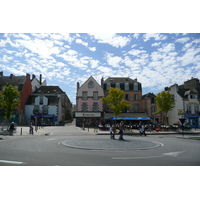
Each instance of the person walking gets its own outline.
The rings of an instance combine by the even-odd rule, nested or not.
[[[13,133],[15,129],[14,123],[13,121],[10,125],[9,129],[10,133],[10,135],[13,135]]]
[[[110,126],[110,139],[114,138],[113,137],[113,128],[111,124]]]
[[[144,123],[143,125],[142,123],[140,130],[140,135],[144,134],[146,137],[145,128]]]
[[[122,120],[119,127],[119,135],[120,133],[119,141],[122,141],[120,140],[124,141],[123,134],[123,130],[124,124]]]

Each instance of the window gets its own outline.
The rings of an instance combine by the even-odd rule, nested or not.
[[[116,83],[115,87],[118,89],[120,89],[120,84],[118,83]]]
[[[109,84],[111,83],[107,83],[106,88],[106,90],[109,90],[111,85]]]
[[[129,100],[129,95],[127,94],[125,94],[125,100]]]
[[[191,113],[191,106],[190,105],[186,105],[186,111],[187,113]]]
[[[125,83],[125,90],[129,90],[129,83]]]
[[[94,100],[98,100],[98,92],[93,92],[93,98]]]
[[[89,89],[90,88],[93,88],[94,86],[93,80],[92,82],[91,80],[88,84]]]
[[[83,100],[87,100],[87,92],[83,92],[82,94],[82,98]]]
[[[155,98],[153,96],[151,99],[151,104],[155,104]]]
[[[93,111],[98,111],[98,103],[93,103]]]
[[[82,103],[82,111],[87,111],[87,103]]]
[[[138,98],[138,94],[134,94],[134,101],[138,101],[139,97]]]
[[[43,105],[43,96],[40,96],[40,105]]]
[[[197,99],[197,96],[195,95],[190,95],[190,99]]]
[[[195,114],[198,114],[199,112],[199,105],[194,105]]]
[[[134,104],[133,107],[133,108],[135,112],[139,111],[139,105],[138,104]]]
[[[154,114],[155,114],[156,110],[156,107],[155,106],[151,106],[151,113]]]
[[[138,83],[134,83],[134,91],[138,91]]]

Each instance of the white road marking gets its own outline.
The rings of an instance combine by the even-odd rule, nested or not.
[[[176,157],[181,154],[185,152],[183,151],[179,151],[181,152],[176,152],[162,153],[162,155],[153,156],[139,157],[112,157],[112,159],[143,159],[156,158],[160,157],[169,156]]]
[[[23,162],[15,161],[1,160],[0,159],[0,163],[4,163],[13,164],[23,164]]]
[[[50,138],[46,140],[44,141],[47,141],[58,140],[56,139],[58,138]]]

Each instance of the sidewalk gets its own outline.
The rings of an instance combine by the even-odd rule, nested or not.
[[[50,134],[51,131],[54,126],[49,126],[35,127],[34,125],[33,134],[34,135],[46,135]],[[29,126],[17,126],[17,128],[15,132],[14,130],[13,136],[26,135],[32,135],[29,132],[30,129]],[[3,136],[10,136],[10,135],[9,131],[5,128],[2,130],[1,128],[0,133],[0,137]]]
[[[155,130],[150,132],[148,131],[145,132],[147,136],[148,135],[166,135],[181,134],[179,135],[188,134],[193,135],[193,134],[195,135],[200,134],[200,129],[192,129],[189,131],[183,131],[183,132],[179,130],[180,131],[162,131],[156,132]],[[110,135],[110,132],[108,131],[104,131],[99,129],[89,128],[89,131],[88,128],[85,128],[85,131],[88,132],[93,133],[97,135]],[[128,131],[126,132],[125,130],[124,135],[140,135],[139,130],[135,129],[131,130],[133,131]],[[81,131],[82,130],[83,132],[83,129],[79,127]],[[117,130],[116,136],[117,135],[119,135]]]

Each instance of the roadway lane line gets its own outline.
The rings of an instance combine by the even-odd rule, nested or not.
[[[58,138],[50,138],[46,140],[44,141],[47,141],[58,140],[56,139]]]
[[[180,151],[178,152],[173,152],[163,153],[160,155],[151,156],[141,157],[112,157],[112,159],[145,159],[154,158],[163,157],[167,156],[176,157],[185,152],[186,151]]]
[[[1,160],[0,159],[0,163],[14,164],[23,164],[23,162],[15,161]]]

